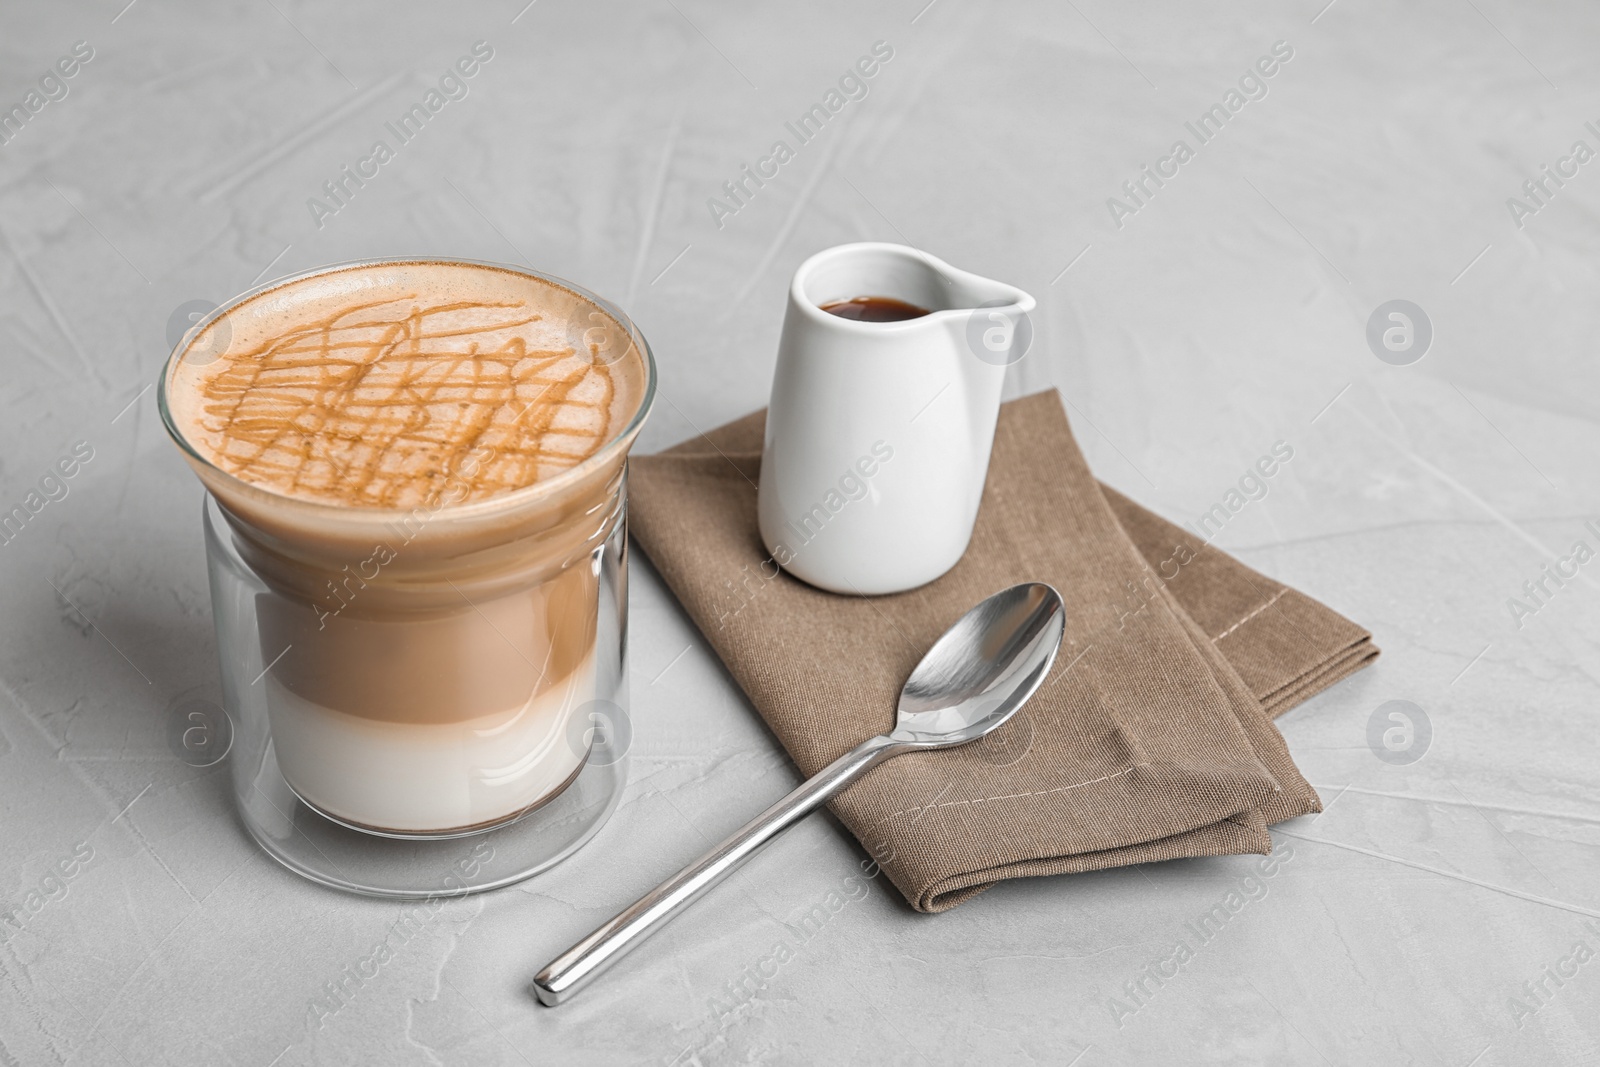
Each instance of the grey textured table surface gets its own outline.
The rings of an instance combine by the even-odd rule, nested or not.
[[[0,505],[18,505],[79,441],[93,456],[0,552],[0,1064],[633,1063],[871,1062],[1568,1064],[1600,1062],[1600,773],[1596,762],[1597,564],[1579,565],[1574,542],[1600,548],[1596,346],[1600,120],[1594,5],[1472,0],[1147,5],[926,3],[723,6],[695,0],[589,5],[553,0],[411,5],[97,0],[0,8],[0,108],[15,107],[0,153]],[[172,702],[217,687],[195,481],[160,428],[151,393],[174,309],[322,262],[424,252],[528,263],[613,297],[635,316],[660,356],[663,394],[640,447],[654,450],[764,404],[788,275],[810,251],[852,239],[902,240],[1037,294],[1035,350],[1014,369],[1009,394],[1062,388],[1085,452],[1101,477],[1179,521],[1205,512],[1278,440],[1296,455],[1220,533],[1218,544],[1371,627],[1384,658],[1279,721],[1328,811],[1284,826],[1271,878],[1248,856],[1008,883],[943,916],[916,915],[884,884],[840,909],[776,971],[761,962],[796,917],[841,888],[863,853],[830,818],[813,818],[581,999],[551,1012],[526,995],[537,965],[794,784],[794,770],[642,558],[633,573],[633,778],[617,815],[577,859],[517,887],[451,902],[326,1018],[312,1004],[388,937],[401,909],[305,883],[259,853],[232,817],[225,772],[175,760],[163,737]],[[1422,360],[1391,366],[1367,342],[1368,317],[1393,298],[1421,306],[1434,334]],[[786,129],[881,40],[894,54],[805,145]],[[493,57],[403,145],[387,130],[480,40]],[[1368,743],[1370,720],[1391,699],[1416,705],[1409,764]],[[1188,128],[1281,41],[1293,56],[1244,86],[1224,130],[1202,142]],[[794,155],[735,211],[707,205],[781,138]],[[339,201],[323,190],[383,139],[394,156]],[[1186,925],[1233,893],[1244,903],[1208,942]],[[1134,200],[1122,189],[1149,165],[1170,175]]]

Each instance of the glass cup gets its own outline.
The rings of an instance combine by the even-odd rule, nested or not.
[[[269,853],[296,871],[323,883],[371,894],[408,897],[447,895],[507,884],[557,863],[594,834],[613,810],[626,779],[627,454],[654,400],[655,365],[644,337],[619,309],[572,284],[524,268],[422,257],[331,266],[269,283],[212,312],[177,346],[160,380],[159,401],[165,425],[206,487],[205,540],[224,701],[235,729],[230,761],[235,800],[246,826]],[[171,392],[184,387],[185,354],[223,331],[207,330],[240,304],[272,289],[350,268],[409,262],[498,268],[546,287],[578,350],[609,366],[630,359],[643,376],[639,408],[621,429],[583,462],[524,488],[469,502],[447,482],[420,506],[405,509],[344,506],[269,491],[221,470],[186,440],[172,414]],[[470,463],[494,463],[491,451],[464,459],[460,475],[471,477]]]

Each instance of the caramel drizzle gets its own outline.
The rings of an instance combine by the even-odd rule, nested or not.
[[[462,301],[422,307],[414,295],[348,306],[324,319],[302,325],[236,357],[202,386],[206,426],[221,437],[213,462],[242,479],[291,494],[382,507],[437,501],[449,485],[460,499],[478,499],[525,486],[554,471],[577,464],[601,447],[616,386],[606,364],[581,358],[574,349],[530,350],[515,332],[490,349],[488,335],[512,331],[541,319],[519,304]],[[427,329],[438,316],[465,312],[498,317],[479,325]],[[557,424],[563,413],[582,412],[581,425]],[[461,468],[474,449],[485,455],[470,472]],[[587,383],[587,395],[572,396]]]

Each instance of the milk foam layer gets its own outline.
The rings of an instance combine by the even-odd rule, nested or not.
[[[196,335],[172,367],[167,396],[174,424],[194,449],[214,466],[258,487],[304,499],[364,507],[403,508],[484,500],[549,478],[589,458],[622,430],[642,402],[645,360],[624,328],[577,294],[549,281],[499,268],[458,263],[419,262],[349,267],[286,283],[244,301]]]
[[[269,674],[267,697],[273,740],[280,772],[302,799],[340,821],[402,833],[443,833],[506,819],[549,797],[578,770],[586,754],[579,740],[587,735],[571,721],[595,695],[595,672],[592,657],[560,684],[536,693],[525,705],[468,720],[425,724],[395,723],[349,715],[296,696]]]

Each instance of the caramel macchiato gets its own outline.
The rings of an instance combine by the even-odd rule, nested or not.
[[[618,652],[597,648],[601,546],[620,535],[624,457],[650,396],[651,364],[631,330],[589,296],[537,275],[467,262],[410,260],[335,268],[288,280],[242,300],[196,332],[169,364],[162,397],[169,427],[224,510],[240,553],[263,584],[253,610],[275,755],[284,778],[307,803],[339,821],[388,833],[447,834],[495,824],[547,801],[578,773],[585,755],[572,719],[597,697],[597,660]]]

